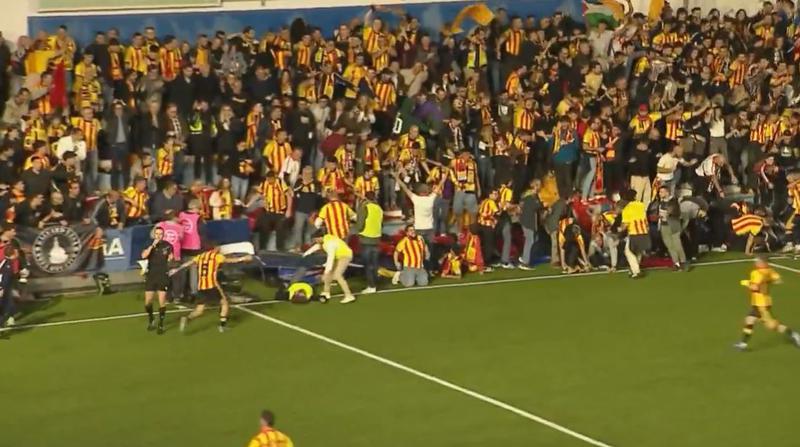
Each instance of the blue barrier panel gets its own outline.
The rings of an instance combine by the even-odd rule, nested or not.
[[[201,230],[201,235],[204,235],[204,242],[209,242],[215,245],[220,245],[239,242],[250,241],[251,235],[247,219],[240,219],[238,220],[210,221],[206,222],[203,230]]]
[[[275,31],[299,18],[315,26],[320,27],[324,34],[331,35],[340,24],[348,23],[355,17],[363,17],[367,9],[365,5],[346,7],[275,9],[266,10],[183,12],[60,16],[56,15],[28,17],[29,32],[32,36],[41,29],[52,33],[60,24],[68,25],[71,34],[81,47],[93,41],[95,32],[115,27],[126,42],[133,33],[141,30],[146,26],[155,26],[159,36],[172,35],[193,43],[199,33],[213,34],[217,30],[223,30],[229,33],[240,32],[247,24],[255,27],[259,38],[265,30]],[[543,17],[559,10],[579,21],[583,21],[581,2],[577,0],[486,0],[485,4],[494,10],[503,6],[512,15]],[[472,1],[405,3],[400,5],[407,13],[419,19],[423,29],[436,38],[443,25],[453,19],[462,8],[476,2]],[[398,20],[392,14],[383,13],[379,16],[391,24]]]
[[[104,247],[105,261],[104,271],[109,273],[125,271],[137,268],[141,253],[152,241],[150,237],[151,225],[145,225],[126,228],[122,230],[111,229],[105,230],[105,236],[106,242]],[[204,245],[210,246],[249,241],[251,237],[247,219],[238,220],[209,221],[201,229]]]
[[[131,253],[131,231],[110,229],[105,231],[105,242],[104,249],[105,265],[104,269],[108,272],[116,272],[128,270],[130,267],[132,254]]]

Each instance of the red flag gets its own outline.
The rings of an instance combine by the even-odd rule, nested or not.
[[[67,105],[67,96],[66,73],[63,61],[57,65],[53,74],[53,87],[50,94],[50,102],[53,109],[66,109]]]

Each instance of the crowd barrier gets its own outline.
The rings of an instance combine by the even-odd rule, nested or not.
[[[126,228],[121,230],[111,229],[105,231],[105,244],[104,248],[105,264],[103,270],[108,273],[120,272],[137,268],[141,253],[151,242],[150,233],[153,225],[142,225]],[[246,218],[245,219],[231,220],[207,221],[201,228],[201,232],[205,245],[219,245],[238,242],[250,241],[251,233]]]

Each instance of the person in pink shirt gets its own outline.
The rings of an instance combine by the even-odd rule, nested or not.
[[[173,255],[175,259],[181,259],[182,244],[184,237],[184,227],[180,221],[178,215],[175,214],[173,210],[167,210],[165,213],[166,220],[158,223],[155,227],[164,229],[164,240],[168,242],[173,248]]]
[[[193,200],[189,202],[187,211],[182,211],[178,216],[178,222],[183,226],[182,250],[184,250],[186,256],[193,256],[199,254],[202,250],[202,244],[199,229],[202,223],[202,217],[200,213],[200,205],[198,200]]]
[[[183,227],[182,254],[184,257],[183,261],[202,253],[202,240],[200,234],[200,228],[204,222],[201,213],[201,202],[197,199],[193,199],[188,202],[187,211],[182,211],[178,216],[178,220]],[[190,294],[195,295],[197,291],[197,265],[192,265],[188,270]]]
[[[175,263],[181,263],[182,245],[184,237],[184,227],[176,214],[173,210],[167,210],[165,213],[166,220],[158,223],[155,227],[163,229],[163,240],[171,245],[173,252],[173,258]],[[177,303],[183,296],[186,283],[186,274],[177,274],[172,277],[172,282],[171,293],[173,301]]]

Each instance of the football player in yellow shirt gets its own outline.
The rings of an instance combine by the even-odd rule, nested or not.
[[[773,284],[780,284],[781,280],[780,275],[770,267],[767,261],[762,258],[755,258],[755,268],[751,271],[749,279],[740,281],[740,284],[748,288],[750,292],[751,311],[745,319],[742,340],[733,346],[742,352],[748,348],[748,341],[752,335],[754,326],[759,320],[769,329],[785,335],[795,346],[800,347],[800,334],[775,319],[771,313],[772,301],[768,288]]]
[[[281,432],[273,428],[274,422],[274,415],[270,410],[265,410],[261,412],[260,425],[260,431],[251,440],[248,444],[248,447],[293,447],[293,443],[290,438]]]

